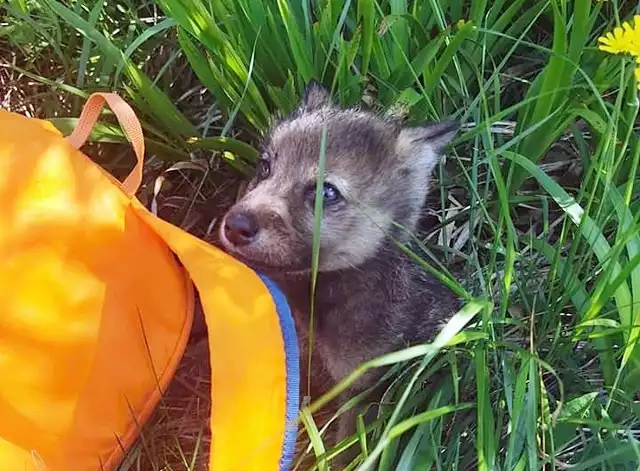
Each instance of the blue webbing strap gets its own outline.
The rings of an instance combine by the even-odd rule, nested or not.
[[[299,348],[295,325],[289,305],[284,295],[274,282],[264,275],[258,274],[268,289],[274,301],[279,319],[284,343],[286,368],[286,418],[287,424],[280,463],[280,471],[288,471],[291,467],[295,452],[297,433],[297,422],[300,400],[300,381]]]

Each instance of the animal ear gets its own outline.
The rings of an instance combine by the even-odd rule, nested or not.
[[[398,153],[402,156],[414,162],[412,163],[429,172],[434,168],[439,160],[444,149],[453,139],[457,133],[460,127],[460,123],[453,120],[448,120],[437,123],[425,125],[417,127],[407,127],[402,129],[398,135],[397,146]]]
[[[301,111],[308,112],[330,105],[330,95],[327,89],[320,83],[312,79],[308,84],[304,93],[299,109]]]

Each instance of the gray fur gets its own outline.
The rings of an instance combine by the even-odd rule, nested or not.
[[[241,247],[232,245],[221,230],[222,243],[228,251],[276,280],[290,302],[304,350],[309,325],[311,249],[314,224],[313,199],[322,129],[327,128],[325,181],[334,185],[344,197],[344,201],[324,208],[321,233],[319,273],[315,296],[314,361],[330,377],[332,385],[320,378],[324,390],[342,379],[364,361],[432,338],[441,323],[459,308],[460,303],[454,295],[401,252],[392,240],[407,241],[406,230],[414,232],[429,189],[431,176],[443,149],[455,135],[458,126],[450,122],[411,128],[363,111],[337,108],[330,104],[328,93],[317,84],[311,84],[298,110],[289,118],[275,125],[266,139],[263,156],[270,164],[270,175],[263,180],[257,175],[248,185],[244,194],[230,211],[251,212],[259,221],[260,233],[251,244]],[[340,424],[339,438],[352,433],[354,414],[348,414]],[[371,385],[377,375],[371,374],[355,385],[353,393]],[[393,221],[406,228],[398,230]]]

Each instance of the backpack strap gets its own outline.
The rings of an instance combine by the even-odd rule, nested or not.
[[[145,148],[142,128],[132,108],[118,95],[114,93],[93,93],[85,103],[76,127],[70,135],[66,137],[73,147],[80,149],[84,144],[91,133],[105,103],[106,103],[113,112],[133,147],[137,161],[135,167],[122,184],[123,190],[131,197],[136,193],[141,183]]]

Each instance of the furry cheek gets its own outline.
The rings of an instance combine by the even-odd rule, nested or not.
[[[321,270],[328,271],[350,268],[359,265],[376,254],[384,238],[384,230],[380,227],[370,218],[354,209],[338,218],[330,217],[323,220],[320,255],[321,263]]]

